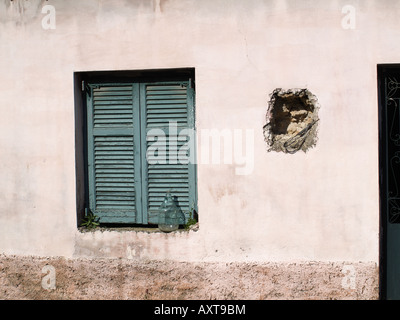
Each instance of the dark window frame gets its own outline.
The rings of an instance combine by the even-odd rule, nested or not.
[[[76,152],[75,156],[76,166],[76,188],[77,192],[76,196],[77,206],[77,225],[80,225],[85,214],[90,206],[89,192],[90,187],[89,180],[88,159],[89,155],[88,146],[89,137],[87,131],[87,125],[88,115],[86,111],[88,107],[86,98],[91,86],[100,84],[113,83],[119,83],[123,84],[132,83],[146,84],[176,81],[174,82],[186,81],[193,90],[193,128],[195,131],[194,108],[195,101],[194,92],[195,80],[194,68],[184,68],[180,69],[143,70],[129,71],[108,71],[78,72],[74,73],[75,109],[75,134]],[[192,163],[194,183],[193,198],[193,203],[188,204],[197,211],[197,165]],[[153,225],[157,223],[154,218],[150,221],[136,221],[126,222],[121,226],[132,225]],[[118,221],[114,221],[114,225],[117,225]],[[185,212],[187,218],[189,212]]]

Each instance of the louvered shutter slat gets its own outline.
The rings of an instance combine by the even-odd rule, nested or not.
[[[190,127],[190,112],[194,112],[190,108],[187,84],[184,86],[180,83],[174,84],[150,84],[146,85],[142,92],[146,96],[145,102],[146,118],[144,119],[146,124],[146,134],[150,130],[155,128],[164,130],[166,137],[158,137],[157,141],[166,144],[166,150],[158,150],[158,156],[163,156],[166,160],[167,164],[159,164],[147,163],[145,175],[147,176],[147,185],[146,185],[148,220],[151,223],[157,223],[158,214],[158,210],[167,192],[170,190],[172,195],[176,197],[179,205],[187,217],[194,198],[194,182],[191,169],[191,164],[183,164],[179,162],[178,153],[185,141],[180,141],[170,135],[168,130],[171,123],[177,124],[177,135],[179,135],[181,129]],[[175,145],[176,150],[170,150],[170,142]],[[171,163],[170,156],[178,160],[177,163]],[[152,141],[147,141],[146,148],[151,145]]]
[[[135,120],[133,107],[134,103],[133,89],[132,85],[118,86],[102,86],[93,88],[90,99],[88,117],[89,134],[88,138],[89,146],[89,185],[90,209],[99,217],[101,222],[128,222],[133,223],[137,221],[137,188],[135,180],[135,157],[134,124]]]
[[[176,121],[179,126],[187,126],[187,88],[180,85],[180,84],[174,85],[146,85],[146,108],[147,116],[146,120],[147,128],[167,127],[170,122]]]

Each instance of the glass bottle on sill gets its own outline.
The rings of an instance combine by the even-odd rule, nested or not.
[[[159,229],[164,232],[170,232],[174,231],[178,229],[180,224],[184,224],[184,215],[180,208],[176,204],[172,196],[169,191],[168,191],[159,209],[158,224]]]

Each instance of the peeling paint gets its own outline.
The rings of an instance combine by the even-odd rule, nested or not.
[[[28,1],[24,0],[14,0],[12,1],[8,0],[4,0],[0,2],[0,21],[14,21],[18,25],[24,24],[36,19],[37,17],[41,17],[41,11],[42,7],[46,4],[46,0],[32,0]]]

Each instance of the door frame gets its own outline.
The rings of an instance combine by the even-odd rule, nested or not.
[[[391,190],[389,186],[392,180],[394,175],[390,175],[389,170],[394,173],[391,160],[396,157],[390,157],[391,152],[388,150],[392,148],[389,144],[389,130],[392,130],[394,121],[397,121],[397,125],[400,126],[400,119],[392,118],[392,123],[387,122],[389,119],[387,110],[389,105],[387,97],[388,89],[387,78],[396,76],[400,84],[400,64],[377,64],[378,102],[378,119],[379,141],[379,193],[380,197],[379,210],[379,221],[379,293],[380,299],[389,300],[396,300],[400,299],[400,250],[393,250],[393,246],[398,243],[400,244],[400,219],[393,223],[388,221],[393,217],[389,212],[389,195]],[[396,103],[395,115],[399,113],[400,103]],[[396,86],[395,90],[399,90],[398,99],[400,101],[400,86]],[[400,194],[400,190],[396,188],[398,192],[396,192],[397,196]]]

